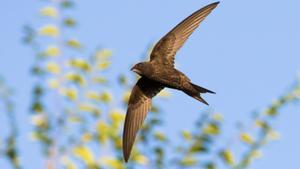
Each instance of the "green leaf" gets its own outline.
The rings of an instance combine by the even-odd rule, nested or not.
[[[76,26],[77,23],[76,22],[74,19],[69,17],[70,18],[65,18],[63,21],[64,25],[69,26],[67,27],[72,27]]]
[[[74,6],[74,2],[73,2],[69,0],[65,0],[61,2],[61,7],[64,8],[72,8]]]
[[[208,152],[208,148],[201,143],[197,143],[199,142],[195,143],[195,144],[191,146],[189,151],[192,153],[207,152]]]
[[[216,169],[216,164],[212,162],[210,162],[205,165],[205,169]]]

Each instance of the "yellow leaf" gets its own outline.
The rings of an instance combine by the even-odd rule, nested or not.
[[[300,87],[298,87],[294,90],[293,95],[298,99],[300,99]]]
[[[162,133],[157,131],[157,132],[154,133],[154,136],[157,140],[164,141],[166,140],[166,136]]]
[[[29,136],[32,141],[37,141],[41,140],[38,134],[36,133],[38,132],[32,132],[32,134],[31,132]]]
[[[214,113],[212,118],[216,121],[223,121],[223,117],[222,114],[218,113],[215,114]]]
[[[84,161],[86,165],[93,165],[94,161],[93,153],[91,151],[88,147],[84,146],[76,146],[78,147],[74,147],[73,150],[74,155],[78,158],[79,158]]]
[[[34,114],[36,115],[32,115],[31,118],[31,123],[36,126],[40,127],[44,127],[48,126],[48,124],[47,117],[43,114]]]
[[[73,123],[78,123],[82,121],[80,117],[74,116],[72,116],[68,118],[68,122],[69,121]]]
[[[183,138],[186,140],[191,140],[192,138],[192,136],[190,132],[188,131],[182,131],[182,133],[181,133]]]
[[[50,78],[52,79],[48,79],[47,82],[48,86],[53,89],[57,89],[60,85],[58,80],[54,78]]]
[[[119,160],[116,159],[112,157],[105,156],[101,158],[100,161],[101,164],[106,166],[110,168],[117,169],[124,169],[123,163]]]
[[[122,148],[122,141],[121,137],[116,137],[118,138],[114,139],[114,145],[117,150],[121,150]]]
[[[181,161],[181,163],[180,161],[181,165],[186,166],[193,166],[197,164],[197,159],[193,157],[189,156],[185,156]]]
[[[100,100],[106,103],[109,103],[112,99],[112,97],[110,93],[106,91],[102,93],[101,92],[100,99]]]
[[[32,134],[31,132],[29,136],[30,140],[35,141],[39,141],[40,139],[37,133],[36,132],[32,132]]]
[[[224,151],[221,151],[220,155],[222,159],[223,159],[225,163],[231,166],[233,166],[235,163],[234,157],[231,151],[227,150],[222,150]]]
[[[102,49],[104,50],[101,50],[97,52],[96,53],[96,58],[100,60],[106,59],[110,57],[112,55],[112,51],[107,49]]]
[[[265,126],[265,122],[260,120],[256,120],[254,124],[257,128],[258,127],[263,128]]]
[[[72,100],[76,100],[77,98],[77,94],[78,96],[77,90],[70,88],[62,88],[61,90],[60,88],[60,93],[65,96],[69,99]]]
[[[252,158],[256,158],[257,159],[262,157],[262,152],[258,150],[253,151],[251,152],[251,156]]]
[[[44,53],[46,56],[56,57],[56,56],[60,55],[60,50],[57,46],[51,45],[49,46],[48,46]]]
[[[132,91],[126,91],[125,93],[124,91],[123,97],[123,101],[126,103],[130,102],[129,101],[130,96],[131,92]]]
[[[102,84],[107,82],[107,79],[103,77],[94,77],[93,80],[93,82],[97,83]]]
[[[98,100],[100,100],[100,94],[99,96],[98,92],[94,91],[88,91],[87,93],[86,91],[85,97],[89,99]]]
[[[203,130],[204,133],[207,134],[211,135],[215,135],[219,134],[220,130],[219,132],[219,127],[215,124],[210,123],[208,124],[207,124]]]
[[[139,154],[135,156],[133,156],[133,162],[134,160],[137,164],[144,165],[148,164],[149,161],[147,157],[140,154]]]
[[[66,79],[82,86],[86,85],[85,84],[85,81],[83,77],[79,74],[71,72],[67,73],[65,77],[66,77]]]
[[[122,114],[120,110],[115,110],[110,113],[110,118],[112,121],[113,122],[119,123],[125,119],[125,115],[123,112]]]
[[[87,142],[91,141],[93,137],[92,134],[88,133],[84,133],[81,138],[82,141],[86,143]]]
[[[104,70],[102,69],[107,69],[110,65],[111,63],[108,61],[102,61],[102,62],[98,64],[98,68]]]
[[[253,144],[253,142],[254,142],[252,137],[247,133],[241,133],[240,135],[240,139],[245,143],[249,144]]]
[[[100,110],[95,106],[91,104],[87,103],[84,103],[79,105],[79,109],[80,111],[93,113],[95,115],[99,115],[100,114]]]
[[[81,48],[81,45],[79,41],[75,39],[71,39],[67,41],[67,45],[74,48]]]
[[[50,73],[57,74],[61,72],[60,66],[56,63],[54,62],[48,62],[46,65],[46,70],[50,72]]]
[[[276,131],[272,130],[270,131],[269,131],[267,135],[268,139],[272,140],[276,140],[280,139],[280,133]]]
[[[43,26],[41,29],[40,27],[39,33],[42,35],[46,36],[55,37],[59,35],[59,29],[54,25],[47,25]]]
[[[109,127],[105,122],[101,121],[99,122],[98,122],[96,127],[99,139],[99,140],[101,143],[105,143],[107,141],[109,134]]]
[[[41,9],[40,12],[41,15],[44,16],[56,18],[58,16],[58,12],[57,12],[56,8],[52,7],[45,7]]]
[[[70,65],[76,68],[80,69],[84,71],[88,71],[90,68],[90,67],[87,61],[83,59],[79,58],[75,59],[71,59],[69,62]]]

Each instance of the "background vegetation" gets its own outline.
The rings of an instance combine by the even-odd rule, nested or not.
[[[32,128],[30,136],[39,148],[43,155],[44,169],[51,169],[61,168],[72,169],[81,168],[98,169],[107,168],[111,169],[134,168],[197,168],[212,169],[223,168],[242,169],[249,168],[251,163],[262,156],[262,149],[270,142],[280,138],[280,134],[273,128],[282,107],[300,100],[300,84],[297,80],[291,85],[290,90],[270,103],[264,110],[252,113],[248,123],[239,123],[236,127],[239,131],[237,135],[233,135],[225,140],[219,138],[223,133],[222,125],[225,117],[221,114],[209,110],[201,113],[192,129],[180,131],[178,139],[181,144],[174,143],[162,129],[164,121],[161,108],[154,104],[141,132],[129,163],[125,164],[122,158],[121,136],[126,109],[131,87],[138,77],[129,77],[123,74],[114,77],[110,76],[111,57],[115,55],[110,49],[102,48],[96,48],[92,51],[87,51],[84,44],[75,36],[79,21],[72,16],[72,12],[75,2],[69,0],[53,1],[42,1],[44,6],[38,10],[39,15],[44,18],[43,23],[36,23],[24,26],[24,33],[23,42],[32,49],[34,60],[31,70],[31,74],[34,80],[34,86],[32,86],[32,100],[28,114]],[[22,160],[26,160],[26,152],[20,153],[18,142],[19,126],[16,117],[16,110],[14,102],[18,89],[11,89],[2,77],[0,83],[0,117],[5,120],[5,136],[0,138],[0,157],[8,161],[12,169],[29,168],[31,166],[24,166]],[[171,94],[167,91],[162,91],[159,95],[159,99],[168,99]],[[122,92],[114,95],[111,85],[116,83]]]

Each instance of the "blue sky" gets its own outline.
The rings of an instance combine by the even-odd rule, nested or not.
[[[230,134],[236,121],[246,121],[253,110],[261,110],[273,100],[288,90],[299,72],[300,68],[300,22],[298,22],[300,14],[300,1],[296,0],[276,1],[265,0],[237,1],[228,1],[224,0],[206,19],[178,53],[176,60],[177,67],[187,74],[195,83],[215,91],[217,95],[204,95],[205,99],[209,102],[213,110],[222,113],[225,118],[225,128]],[[106,1],[93,0],[85,2],[81,1],[77,3],[74,14],[80,23],[79,28],[76,33],[87,49],[91,51],[100,45],[112,49],[114,53],[112,76],[122,72],[129,72],[130,65],[141,60],[141,56],[149,44],[157,41],[174,26],[193,12],[213,1],[205,0],[200,1],[192,0],[185,1],[167,0],[151,0],[146,1],[136,0],[119,1],[115,0]],[[16,89],[16,97],[18,118],[22,126],[21,130],[23,134],[30,130],[28,126],[29,120],[26,115],[30,101],[30,90],[32,86],[32,79],[29,73],[29,69],[33,61],[31,50],[21,44],[22,26],[27,23],[37,23],[37,10],[44,4],[34,0],[22,1],[11,0],[2,2],[0,9],[0,18],[1,22],[0,31],[0,72],[11,86]],[[264,150],[264,158],[253,163],[252,168],[259,169],[271,168],[276,169],[296,169],[300,167],[298,161],[300,137],[298,133],[300,114],[298,106],[292,105],[283,110],[276,123],[276,128],[282,135],[280,140],[269,145]],[[158,104],[164,103],[163,109],[166,121],[165,128],[172,138],[179,130],[191,127],[190,121],[198,116],[201,111],[208,108],[181,93],[174,91],[173,96],[169,101],[159,101]],[[21,144],[23,152],[31,152],[33,156],[39,152],[28,139],[28,135],[21,134]],[[26,157],[23,162],[28,165],[37,165]]]

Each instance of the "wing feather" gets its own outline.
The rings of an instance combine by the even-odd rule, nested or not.
[[[150,61],[153,61],[162,64],[174,66],[174,61],[176,53],[182,46],[184,43],[188,38],[200,24],[211,12],[219,3],[220,2],[216,2],[202,8],[191,15],[180,23],[162,38],[155,46],[150,56]]]
[[[158,83],[148,79],[144,77],[143,77],[138,80],[138,81],[134,87],[131,94],[128,105],[128,109],[126,114],[123,135],[123,155],[126,162],[128,161],[138,130],[140,129],[145,118],[147,114],[151,107],[151,103],[152,97],[153,97],[160,91],[164,88],[161,84]]]

